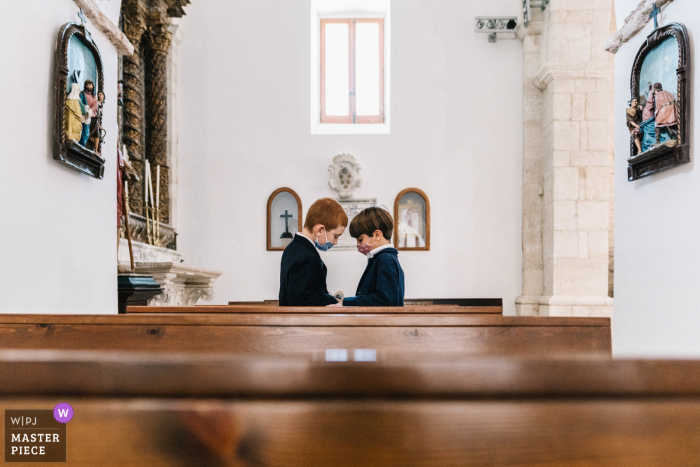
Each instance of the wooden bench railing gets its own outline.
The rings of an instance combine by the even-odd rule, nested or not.
[[[503,310],[502,299],[478,299],[453,298],[449,299],[405,299],[403,304],[407,307],[413,307],[417,306],[421,307],[442,306],[457,306],[467,309],[471,309],[471,313],[503,314]],[[232,301],[228,302],[228,306],[265,307],[275,307],[279,305],[279,300],[266,300],[262,301]],[[322,307],[305,307],[310,309],[309,312]],[[206,307],[211,307],[207,305],[198,305],[197,308]]]
[[[606,318],[555,318],[507,317],[496,315],[440,314],[386,314],[382,315],[337,313],[317,314],[247,313],[149,314],[138,313],[122,315],[0,315],[0,348],[15,349],[134,350],[169,352],[257,352],[283,354],[324,355],[325,349],[374,349],[377,353],[454,352],[469,355],[520,355],[539,356],[557,354],[577,355],[594,353],[607,356],[611,355],[610,319]]]
[[[283,307],[276,305],[264,304],[248,305],[208,305],[186,306],[130,306],[126,308],[126,314],[145,313],[156,314],[163,313],[167,314],[198,313],[247,313],[296,314],[321,314],[338,313],[383,315],[390,314],[452,314],[475,315],[502,315],[502,307],[490,306],[461,306],[453,304],[445,305],[410,305],[402,307]]]
[[[389,467],[523,466],[534,467],[640,467],[645,466],[684,467],[697,465],[700,448],[700,361],[529,360],[481,358],[473,360],[446,356],[427,360],[418,353],[400,362],[328,363],[293,357],[34,351],[0,351],[0,406],[6,410],[50,410],[59,402],[68,402],[76,413],[68,425],[68,466],[124,466],[157,467],[191,465],[203,466],[342,467],[377,465]]]

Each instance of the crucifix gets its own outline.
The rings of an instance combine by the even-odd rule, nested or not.
[[[285,219],[285,232],[283,233],[282,234],[280,238],[292,238],[292,236],[289,230],[288,222],[290,218],[293,218],[293,215],[289,214],[287,209],[284,214],[280,215],[280,217]]]
[[[649,18],[653,18],[654,20],[654,26],[656,30],[658,27],[658,19],[657,17],[660,12],[660,8],[658,7],[656,3],[654,3],[653,6],[652,10],[649,16]]]

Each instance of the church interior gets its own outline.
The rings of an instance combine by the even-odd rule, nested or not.
[[[700,464],[700,284],[693,266],[700,263],[700,185],[694,185],[695,112],[694,31],[700,31],[700,3],[685,0],[7,0],[0,20],[3,27],[0,152],[5,157],[0,186],[12,203],[3,203],[0,312],[0,408],[4,410],[3,461],[76,466],[340,466],[683,467]]]

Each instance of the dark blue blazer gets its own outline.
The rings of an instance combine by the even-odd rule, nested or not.
[[[344,299],[343,306],[404,306],[404,274],[398,260],[398,251],[394,248],[388,248],[378,252],[369,260],[366,268],[360,280],[355,297],[348,297]]]
[[[338,302],[333,296],[328,294],[326,283],[327,269],[314,245],[307,238],[301,238],[299,233],[286,247],[282,256],[280,277],[279,306],[324,306]]]

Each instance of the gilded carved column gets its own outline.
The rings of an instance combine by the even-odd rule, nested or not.
[[[144,88],[143,84],[144,68],[144,59],[141,44],[146,28],[146,23],[141,5],[137,0],[127,0],[122,4],[123,20],[123,29],[125,34],[134,47],[134,54],[123,58],[123,142],[127,148],[132,165],[138,174],[143,174],[145,149],[144,144]],[[130,210],[139,214],[143,213],[143,183],[135,183],[129,185]]]
[[[169,206],[169,170],[167,164],[167,127],[168,123],[167,100],[168,96],[167,81],[167,63],[168,53],[171,41],[171,34],[168,28],[169,24],[156,16],[150,25],[145,37],[146,52],[148,60],[145,77],[146,96],[146,143],[147,151],[146,156],[153,167],[153,186],[156,186],[155,174],[157,166],[161,166],[160,171],[161,176],[160,185],[160,221],[168,224],[170,219]]]

